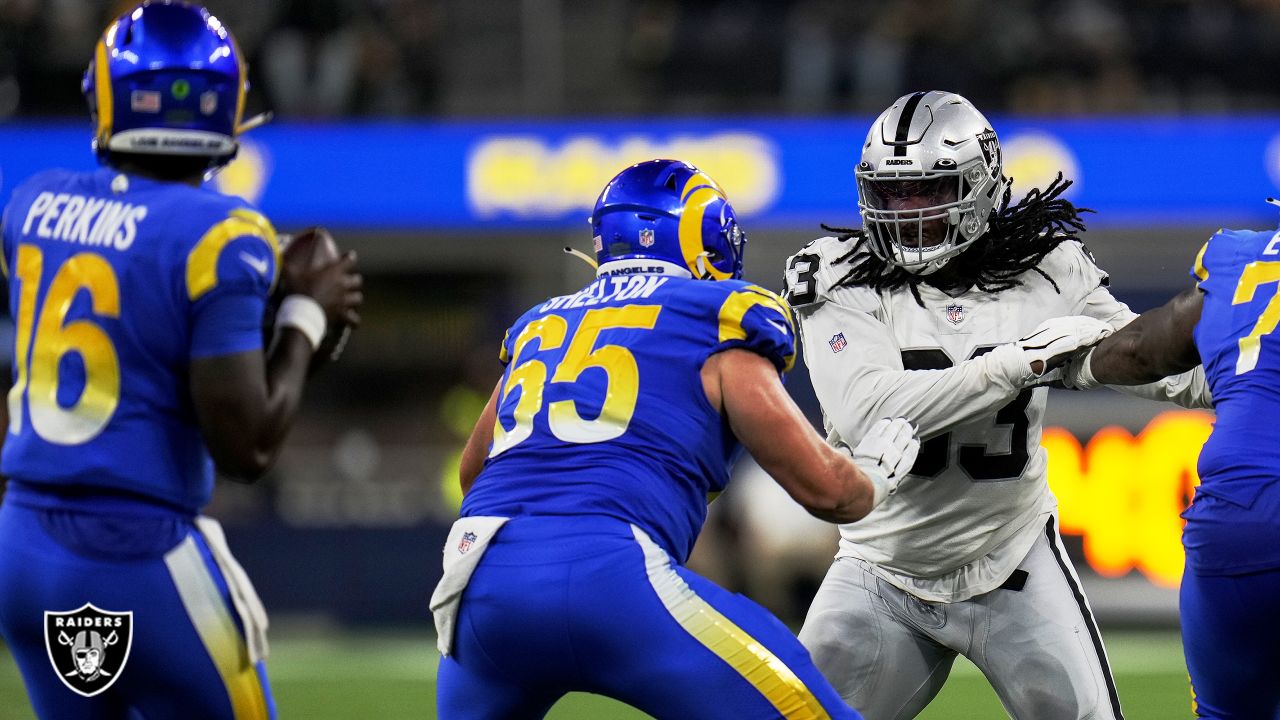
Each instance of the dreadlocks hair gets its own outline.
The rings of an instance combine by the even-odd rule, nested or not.
[[[986,293],[998,293],[1021,285],[1020,275],[1030,270],[1042,276],[1061,294],[1058,284],[1038,266],[1058,245],[1070,240],[1080,241],[1078,234],[1086,229],[1081,214],[1095,212],[1087,208],[1080,208],[1061,196],[1073,183],[1060,173],[1044,190],[1033,189],[1017,204],[1010,206],[1011,189],[1006,189],[998,210],[993,211],[987,231],[951,261],[960,279]],[[834,285],[839,286],[864,286],[879,290],[893,290],[907,285],[918,305],[925,306],[917,287],[929,277],[911,273],[879,258],[867,248],[865,230],[833,227],[822,223],[823,230],[839,234],[841,240],[855,240],[850,251],[835,260],[835,264],[849,262],[853,267]]]

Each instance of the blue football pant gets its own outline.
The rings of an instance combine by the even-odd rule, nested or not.
[[[0,508],[0,631],[19,665],[33,709],[43,720],[264,720],[276,716],[262,663],[249,665],[242,628],[230,602],[228,587],[203,537],[188,519],[179,517],[128,518],[29,508],[7,500]],[[127,661],[114,684],[100,694],[86,698],[68,689],[58,677],[45,647],[44,611],[73,611],[88,603],[108,612],[133,611],[133,638]]]
[[[1280,569],[1236,575],[1197,575],[1189,566],[1183,576],[1180,594],[1180,609],[1183,643],[1192,685],[1195,709],[1198,717],[1225,720],[1280,720],[1280,619]]]
[[[822,718],[859,719],[818,672],[794,635],[766,610],[742,596],[727,592],[676,563],[643,532],[622,521],[599,517],[525,517],[511,520],[490,544],[463,595],[451,655],[441,660],[437,685],[438,715],[449,720],[541,718],[567,692],[582,691],[613,697],[661,719],[736,718]]]

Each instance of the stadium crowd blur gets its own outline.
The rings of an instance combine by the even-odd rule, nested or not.
[[[1280,2],[1272,0],[768,0],[209,0],[208,7],[230,24],[252,61],[255,102],[289,118],[462,116],[487,114],[740,113],[874,112],[905,88],[944,87],[957,90],[988,111],[1053,114],[1245,111],[1280,108],[1280,89],[1270,80],[1280,74]],[[83,114],[83,103],[76,90],[95,36],[108,19],[133,3],[114,0],[0,0],[0,118]]]

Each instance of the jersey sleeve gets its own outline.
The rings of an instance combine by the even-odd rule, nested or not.
[[[1082,300],[1087,299],[1099,289],[1106,290],[1110,281],[1109,275],[1098,265],[1093,255],[1083,243],[1077,240],[1071,239],[1063,242],[1052,250],[1041,262],[1039,269],[1051,278],[1059,293],[1079,306]]]
[[[787,260],[784,270],[785,285],[784,296],[793,309],[821,303],[843,293],[839,282],[852,269],[856,253],[867,253],[866,247],[857,248],[853,239],[827,236],[810,242]],[[856,304],[856,299],[846,298],[842,301],[847,305]]]
[[[0,272],[6,281],[10,278],[10,261],[9,254],[10,240],[9,222],[10,212],[9,205],[6,205],[2,213],[0,213]]]
[[[731,348],[744,348],[768,358],[782,374],[788,371],[794,366],[796,337],[794,318],[790,307],[781,297],[757,285],[746,285],[732,291],[720,306],[717,318],[717,341],[712,353]]]
[[[871,313],[830,300],[798,310],[803,349],[812,385],[822,407],[829,428],[848,444],[856,444],[876,420],[887,417],[904,417],[916,425],[922,438],[933,436],[996,411],[1023,390],[1019,381],[1031,373],[1020,351],[1010,344],[942,370],[909,369],[903,364],[902,351],[890,328]]]
[[[1197,253],[1189,273],[1200,289],[1207,291],[1221,273],[1216,270],[1221,267],[1224,241],[1215,242],[1216,239],[1225,235],[1226,230],[1219,230],[1207,240]]]
[[[514,327],[508,328],[504,336],[498,351],[498,357],[499,361],[503,367],[509,365],[513,357],[513,349],[511,345],[513,340],[511,331]]]
[[[1086,296],[1078,313],[1109,323],[1116,331],[1125,326],[1138,316],[1123,302],[1117,299],[1112,295],[1107,287],[1098,286]]]
[[[532,324],[536,322],[540,316],[539,307],[535,306],[522,313],[508,328],[505,332],[501,343],[498,349],[498,360],[504,368],[517,360],[523,346],[533,336],[525,337],[525,331]]]
[[[246,208],[233,209],[208,229],[186,256],[184,282],[191,309],[191,357],[206,357],[262,349],[262,326],[267,300],[278,278],[280,258],[280,250],[275,231],[264,216]]]

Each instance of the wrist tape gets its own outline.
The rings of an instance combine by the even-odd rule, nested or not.
[[[300,331],[308,340],[314,352],[320,346],[327,329],[327,322],[324,310],[312,297],[294,293],[284,298],[276,314],[276,323],[278,327],[291,327]]]

